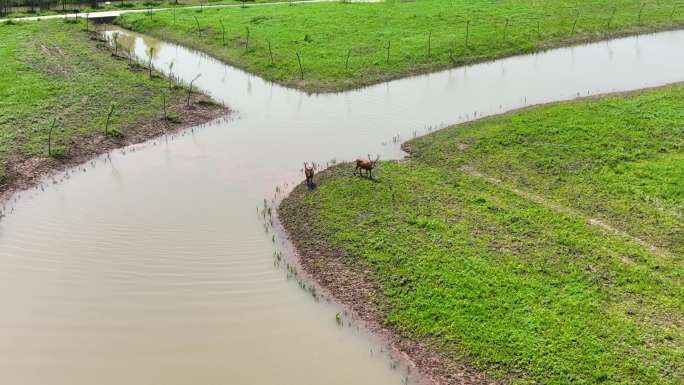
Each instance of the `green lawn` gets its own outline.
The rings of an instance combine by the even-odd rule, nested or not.
[[[131,70],[126,60],[113,57],[102,42],[91,40],[89,34],[82,30],[85,25],[53,21],[0,24],[0,129],[0,183],[4,177],[8,162],[20,158],[48,156],[48,137],[51,124],[56,119],[53,141],[53,154],[68,155],[72,143],[78,138],[93,138],[104,133],[106,117],[113,102],[116,106],[111,118],[110,131],[126,136],[133,127],[151,120],[158,120],[162,114],[161,94],[166,92],[170,115],[176,114],[184,100],[185,90],[178,88],[168,89],[168,81],[160,78],[150,79],[143,69]]]
[[[247,6],[257,3],[275,3],[289,0],[249,0],[245,1],[239,0],[173,0],[149,1],[148,0],[122,1],[114,0],[109,4],[102,3],[97,7],[84,6],[81,8],[73,8],[73,4],[68,4],[65,9],[66,13],[80,13],[85,14],[95,12],[134,9],[163,8],[179,8],[191,6],[237,5],[243,5]],[[7,15],[0,15],[0,18],[16,18],[55,15],[64,13],[61,4],[57,6],[54,6],[50,9],[40,10],[37,5],[33,12],[29,8],[21,10],[17,8]]]
[[[280,213],[285,227],[300,243],[318,245],[318,250],[340,250],[353,256],[349,263],[367,268],[372,280],[380,284],[387,307],[385,321],[406,335],[434,341],[443,350],[512,383],[575,384],[684,384],[684,152],[684,86],[679,85],[655,90],[536,107],[446,129],[409,142],[413,154],[409,163],[382,162],[375,182],[351,175],[352,166],[346,164],[322,173],[314,192],[300,186],[281,204]],[[627,234],[617,233],[589,223],[594,216]],[[656,251],[634,240],[633,236],[659,247]]]
[[[389,79],[538,50],[560,45],[605,38],[611,36],[671,28],[684,24],[684,3],[680,0],[576,0],[554,1],[526,0],[431,0],[401,1],[389,0],[378,4],[339,3],[207,10],[201,12],[190,10],[160,13],[150,17],[143,14],[130,14],[119,18],[118,23],[127,28],[165,38],[209,53],[229,63],[274,81],[310,91],[330,91],[353,88]],[[304,76],[302,81],[297,58],[299,52]]]

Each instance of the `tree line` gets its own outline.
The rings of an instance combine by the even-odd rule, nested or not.
[[[4,16],[17,11],[33,13],[40,11],[72,12],[77,11],[84,7],[97,8],[100,2],[97,0],[0,0],[0,16]],[[124,0],[117,0],[122,5],[126,4]]]

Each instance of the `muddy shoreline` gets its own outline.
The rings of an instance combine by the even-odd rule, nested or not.
[[[403,357],[409,367],[418,371],[425,382],[431,384],[458,385],[496,385],[501,383],[471,366],[465,358],[458,358],[445,353],[436,342],[426,338],[405,335],[386,323],[388,309],[383,298],[383,288],[372,278],[373,270],[359,262],[358,258],[343,251],[326,242],[323,235],[313,225],[316,212],[303,207],[301,203],[309,190],[304,183],[299,183],[279,204],[276,213],[275,230],[280,232],[290,242],[293,261],[307,279],[312,280],[351,313],[352,318],[362,321],[365,327],[384,342],[397,354]],[[317,185],[323,182],[339,167],[351,168],[351,164],[343,163],[316,174],[314,181]]]
[[[37,186],[48,177],[86,162],[98,156],[113,150],[140,143],[168,134],[172,134],[194,126],[206,123],[230,113],[230,109],[214,102],[204,95],[196,94],[192,96],[192,102],[189,107],[184,104],[177,107],[178,113],[178,121],[169,121],[162,118],[157,118],[140,122],[126,129],[126,134],[122,137],[105,136],[101,134],[73,138],[69,143],[69,155],[63,158],[17,155],[9,159],[6,165],[6,176],[0,183],[0,204],[7,202],[14,194]]]

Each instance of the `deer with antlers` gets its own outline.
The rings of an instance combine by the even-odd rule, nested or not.
[[[315,185],[313,181],[313,179],[315,171],[315,165],[312,161],[312,165],[309,167],[307,162],[304,162],[304,172],[306,180],[306,184],[310,189],[316,186]]]
[[[372,179],[372,171],[375,167],[380,157],[378,154],[375,160],[371,160],[370,154],[368,154],[368,159],[356,159],[355,163],[356,165],[353,174],[356,175],[356,172],[359,171],[359,175],[362,176],[362,171],[366,171],[370,179]]]

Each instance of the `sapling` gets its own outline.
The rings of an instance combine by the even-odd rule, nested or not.
[[[113,113],[115,106],[116,105],[112,103],[108,114],[107,116],[105,128],[105,133],[104,131],[105,136],[108,136],[108,132],[109,132],[108,128],[110,123],[111,116]]]
[[[645,1],[641,6],[639,11],[638,20],[638,25],[641,25],[641,21],[642,15],[643,10],[646,5]]]
[[[163,118],[165,122],[168,120],[167,115],[166,102],[166,98],[165,93],[162,89],[161,94],[162,102],[163,114]]]
[[[574,34],[575,32],[577,23],[580,16],[580,12],[581,11],[577,10],[575,19],[574,20],[572,28],[571,34]]]
[[[188,89],[188,91],[186,103],[187,106],[190,106],[190,100],[192,92],[193,87],[193,83],[202,75],[200,74],[198,74],[190,83]]]
[[[507,30],[510,22],[510,18],[506,18],[505,23],[503,35],[503,40],[506,41],[507,39]]]
[[[300,52],[296,52],[296,55],[299,67],[300,73],[300,79],[303,80],[303,68],[302,66]]]
[[[450,47],[449,52],[449,59],[451,60],[452,64],[456,64],[456,60],[453,55],[454,52],[453,47]]]
[[[390,55],[391,41],[388,41],[387,48],[386,46],[387,51],[386,58],[386,62],[389,62]]]
[[[222,45],[225,46],[225,28],[222,20],[219,20],[220,26],[221,24],[222,34]]]
[[[271,62],[271,64],[274,64],[273,53],[272,54],[271,43],[269,39],[268,42],[268,46],[269,54]]]
[[[250,31],[249,27],[246,27],[246,41],[245,50],[248,50],[249,48]]]
[[[115,51],[115,55],[118,55],[118,42],[119,32],[114,32],[112,35],[112,40],[114,45]]]
[[[169,88],[170,90],[173,86],[173,80],[174,76],[173,75],[173,70],[175,62],[176,61],[171,61],[169,65]]]
[[[469,31],[470,19],[467,19],[466,22],[466,28],[465,43],[465,47],[468,48],[469,38]]]
[[[610,29],[611,27],[612,22],[616,12],[616,7],[613,7],[611,14],[608,21],[607,28]]]
[[[153,75],[152,73],[153,67],[152,63],[154,52],[154,48],[152,47],[151,46],[148,50],[148,54],[149,58],[148,60],[149,78],[151,79]]]
[[[198,34],[201,36],[201,31],[200,24],[197,17],[195,16],[193,16],[196,22]]]
[[[51,142],[52,134],[54,128],[56,124],[56,118],[53,118],[53,120],[49,130],[48,147],[48,156],[52,156],[51,146]]]
[[[432,31],[430,30],[428,34],[428,41],[427,56],[429,57],[431,53],[431,39]]]
[[[347,53],[345,65],[345,69],[348,69],[349,65],[349,61],[352,49],[350,48]]]

